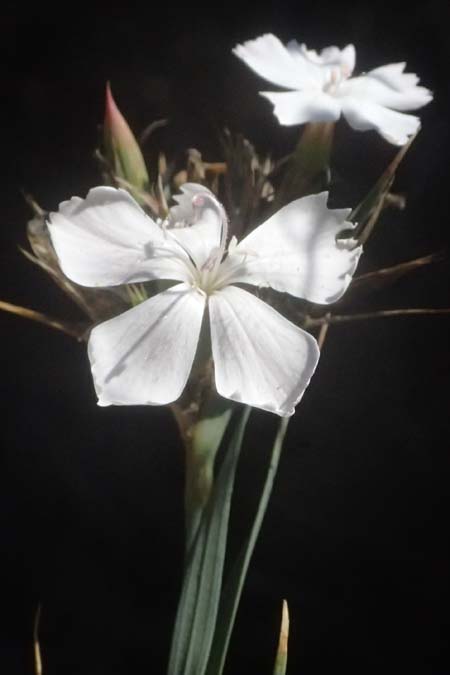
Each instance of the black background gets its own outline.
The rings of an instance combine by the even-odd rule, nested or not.
[[[100,180],[93,157],[103,112],[104,84],[109,78],[118,104],[136,132],[155,119],[168,116],[172,123],[145,149],[150,163],[162,147],[182,164],[184,147],[198,147],[209,161],[221,157],[216,133],[226,124],[245,133],[261,150],[283,155],[295,141],[299,129],[278,127],[268,105],[256,95],[263,83],[230,53],[236,43],[270,31],[285,40],[295,37],[312,47],[355,42],[358,71],[403,59],[435,93],[435,101],[421,112],[424,127],[399,172],[395,188],[409,197],[406,212],[388,211],[367,247],[360,271],[367,271],[449,246],[448,187],[448,32],[448,3],[437,0],[401,8],[326,2],[245,6],[159,7],[155,3],[128,9],[113,5],[3,8],[1,18],[3,126],[0,161],[3,171],[0,217],[1,299],[61,316],[80,318],[75,307],[17,251],[25,243],[25,224],[30,214],[19,190],[29,190],[43,206],[52,209],[72,194],[82,195]],[[448,604],[449,358],[450,318],[396,318],[336,327],[331,330],[318,370],[291,425],[276,485],[250,572],[230,656],[228,673],[271,673],[282,597],[287,597],[291,609],[290,674],[397,672],[450,673],[450,662],[446,653]],[[2,417],[1,513],[2,585],[1,594],[0,673],[31,673],[31,618],[37,602],[42,602],[41,636],[45,675],[163,673],[181,573],[183,455],[169,411],[162,408],[97,408],[84,347],[69,338],[13,316],[0,314]],[[345,206],[356,204],[393,156],[396,149],[372,133],[355,133],[339,122],[333,163],[335,190]],[[450,306],[448,259],[420,270],[352,308]],[[239,476],[232,543],[236,541],[254,501],[276,420],[270,415],[254,413]]]

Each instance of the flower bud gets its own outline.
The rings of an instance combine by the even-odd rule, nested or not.
[[[143,156],[135,137],[125,119],[114,101],[109,83],[106,85],[106,103],[104,125],[104,142],[106,156],[114,176],[118,183],[132,191],[132,187],[136,189],[137,196],[148,188],[149,179]]]

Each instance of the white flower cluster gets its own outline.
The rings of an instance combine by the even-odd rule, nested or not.
[[[355,226],[347,220],[350,209],[327,209],[327,193],[312,195],[289,203],[240,241],[229,240],[227,214],[212,192],[200,184],[185,183],[165,223],[154,222],[125,190],[108,187],[93,188],[85,200],[74,198],[61,204],[57,213],[50,214],[49,232],[62,269],[68,278],[83,286],[106,287],[155,280],[172,280],[172,286],[122,314],[93,328],[88,349],[99,405],[167,404],[180,398],[192,368],[205,316],[208,315],[216,389],[221,396],[285,416],[292,415],[318,363],[319,351],[315,338],[294,324],[242,286],[265,287],[319,304],[333,303],[347,290],[362,250],[352,238],[340,239],[340,233]],[[354,45],[327,48],[318,53],[294,41],[285,46],[274,36],[269,34],[237,46],[233,52],[259,75],[290,91],[262,94],[274,104],[274,113],[284,125],[336,121],[342,114],[354,129],[375,129],[391,143],[402,145],[419,128],[419,119],[402,111],[418,109],[432,99],[429,90],[419,86],[417,76],[403,73],[405,64],[390,64],[352,78],[355,61]]]

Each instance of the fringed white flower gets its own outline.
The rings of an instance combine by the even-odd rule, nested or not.
[[[238,243],[234,238],[228,243],[226,213],[213,194],[201,185],[185,184],[167,223],[160,226],[147,216],[126,190],[100,186],[91,190],[85,200],[74,198],[61,204],[57,213],[52,213],[48,224],[52,241],[64,273],[76,283],[87,286],[110,286],[161,279],[179,282],[122,314],[97,326],[91,332],[88,349],[99,405],[167,404],[179,398],[189,377],[198,343],[204,314],[208,311],[217,391],[224,397],[285,416],[291,415],[305,390],[318,362],[319,350],[315,338],[287,320],[274,309],[237,284],[267,287],[318,303],[329,303],[338,299],[345,291],[355,270],[361,250],[352,239],[338,240],[339,232],[354,226],[346,221],[349,209],[328,210],[326,193],[309,196],[288,204]]]
[[[274,113],[282,125],[295,125],[310,122],[333,122],[343,115],[352,128],[359,130],[374,129],[391,144],[402,145],[419,130],[420,122],[418,117],[403,112],[421,108],[433,98],[428,89],[418,85],[419,79],[414,73],[403,73],[406,63],[395,63],[382,66],[356,77],[351,77],[355,64],[355,47],[350,44],[342,50],[334,46],[328,47],[318,53],[314,50],[308,50],[305,45],[292,41],[285,46],[273,34],[268,34],[236,46],[232,51],[256,73],[271,83],[290,90],[286,92],[260,92],[274,105]]]

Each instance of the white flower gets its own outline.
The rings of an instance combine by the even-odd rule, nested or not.
[[[285,46],[271,33],[234,47],[234,53],[259,75],[272,83],[292,91],[276,93],[260,92],[274,104],[274,113],[282,125],[294,125],[309,122],[330,122],[338,120],[342,113],[352,128],[359,130],[375,129],[388,141],[397,145],[404,145],[410,136],[416,133],[420,125],[420,118],[397,111],[415,110],[427,104],[433,97],[428,89],[417,85],[419,78],[413,73],[403,73],[406,63],[394,63],[379,67],[357,77],[351,77],[355,64],[355,47],[349,44],[342,50],[334,46],[328,47],[318,53],[314,50],[308,50],[305,45],[292,41]]]
[[[349,209],[329,210],[326,205],[327,193],[305,197],[287,205],[238,243],[233,237],[227,249],[227,222],[224,210],[211,192],[201,185],[185,184],[167,223],[161,226],[148,217],[126,191],[109,187],[98,187],[91,190],[85,200],[75,197],[61,204],[58,212],[50,215],[49,231],[64,273],[75,282],[87,286],[110,286],[161,279],[179,282],[122,314],[95,327],[91,333],[88,349],[99,405],[164,404],[174,401],[181,395],[189,376],[199,340],[204,313],[208,310],[217,390],[222,396],[285,416],[291,415],[304,392],[317,364],[319,352],[315,339],[283,317],[273,308],[236,284],[241,283],[267,287],[318,303],[329,303],[339,299],[349,284],[361,251],[354,240],[337,240],[338,233],[354,226],[346,221]]]

